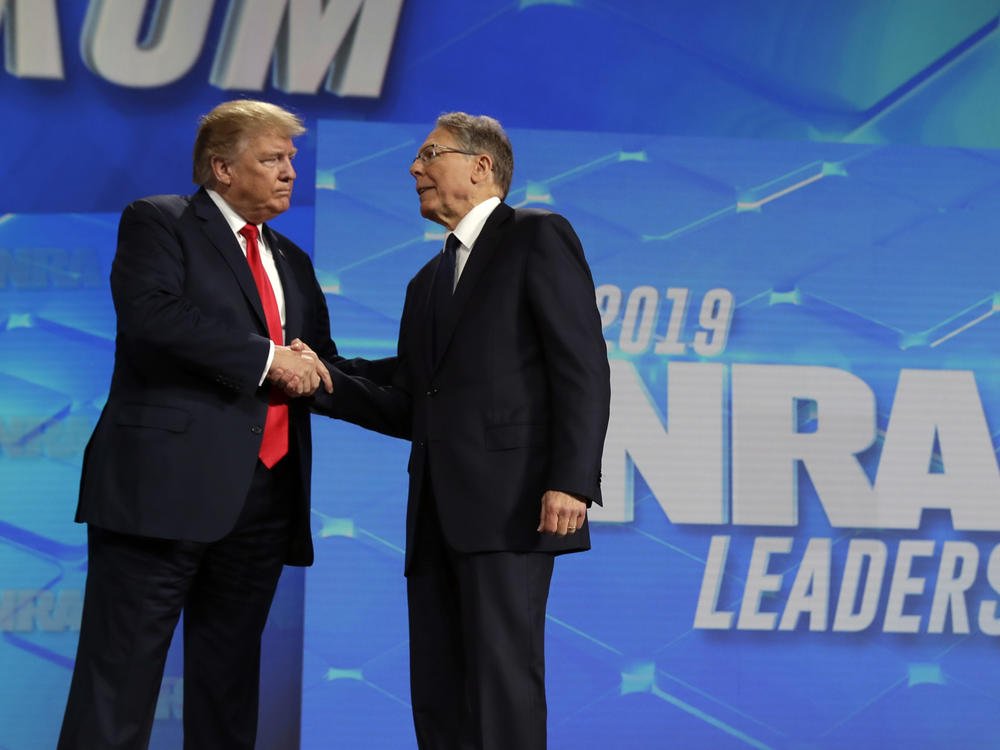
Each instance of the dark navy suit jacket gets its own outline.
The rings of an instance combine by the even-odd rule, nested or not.
[[[247,261],[225,218],[203,189],[191,196],[156,196],[136,201],[124,210],[110,279],[118,323],[114,369],[108,399],[85,453],[76,520],[114,531],[142,536],[208,542],[220,539],[235,526],[253,477],[268,404],[269,386],[258,387],[269,349],[265,316]],[[274,255],[286,303],[286,342],[300,337],[325,359],[353,372],[353,364],[342,361],[330,336],[327,307],[308,256],[290,240],[264,226],[264,237]],[[290,399],[290,456],[300,477],[298,493],[289,499],[294,525],[287,563],[310,564],[313,556],[309,523],[311,448],[308,406],[302,399]]]
[[[364,377],[332,369],[335,394],[316,393],[317,410],[376,430],[412,439],[407,527],[407,564],[414,542],[416,514],[428,482],[432,488],[445,539],[457,552],[510,551],[566,552],[590,548],[588,525],[565,538],[537,533],[541,497],[546,490],[562,490],[600,502],[600,465],[609,412],[610,391],[607,353],[596,306],[593,280],[581,246],[568,221],[555,213],[531,209],[515,210],[501,203],[488,218],[464,269],[439,333],[445,342],[437,359],[432,355],[434,328],[430,297],[440,252],[415,275],[408,287],[400,326],[397,371],[390,387],[382,387]]]

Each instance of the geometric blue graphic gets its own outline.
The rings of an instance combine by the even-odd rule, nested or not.
[[[121,209],[144,194],[191,192],[189,153],[198,117],[223,100],[248,95],[286,106],[304,117],[292,210],[271,223],[310,253],[327,294],[334,337],[343,354],[377,357],[393,353],[406,281],[440,246],[443,228],[421,220],[406,168],[438,113],[458,109],[497,116],[511,131],[517,163],[510,203],[552,208],[572,220],[593,268],[615,376],[615,412],[605,468],[609,518],[594,516],[593,551],[558,561],[548,611],[549,721],[552,748],[957,748],[989,746],[997,730],[998,690],[989,604],[997,599],[990,476],[937,498],[908,529],[836,524],[838,484],[823,478],[824,451],[767,475],[774,509],[788,511],[786,479],[798,514],[786,525],[744,524],[747,465],[736,471],[747,420],[775,395],[756,385],[747,401],[747,366],[817,368],[854,395],[836,404],[806,386],[780,414],[784,431],[762,445],[764,459],[800,440],[839,440],[830,420],[847,420],[868,391],[874,407],[855,428],[870,445],[844,460],[869,485],[885,473],[884,454],[912,439],[913,470],[930,487],[960,480],[1000,446],[1000,369],[994,367],[1000,321],[1000,178],[1000,20],[996,0],[712,3],[580,0],[405,0],[376,97],[286,91],[270,72],[255,91],[220,89],[212,72],[225,54],[224,28],[243,3],[213,2],[206,29],[164,36],[156,14],[187,12],[177,3],[147,3],[134,35],[94,37],[93,17],[122,20],[108,2],[0,2],[4,118],[0,201],[0,674],[0,750],[44,750],[54,746],[69,683],[86,571],[85,528],[72,522],[84,446],[106,398],[116,333],[108,279]],[[402,554],[407,443],[315,417],[315,570],[286,570],[265,637],[259,748],[289,750],[302,730],[303,748],[412,748]],[[83,51],[119,43],[165,57],[191,50],[190,66],[160,86],[129,88],[98,71]],[[865,550],[851,611],[863,611],[866,574],[886,555],[870,624],[855,631],[833,629],[851,551]],[[168,661],[150,747],[161,750],[180,746],[182,663],[178,637]],[[900,394],[902,373],[972,373],[974,389],[938,379],[916,400]],[[22,63],[47,48],[60,59],[62,77],[35,77]],[[687,507],[698,477],[717,480],[720,490]],[[688,430],[717,431],[715,443],[669,439]],[[286,3],[300,19],[339,4]],[[681,522],[684,511],[723,514],[720,522]],[[278,42],[252,55],[280,68]],[[985,439],[962,417],[979,403]],[[918,624],[915,632],[886,632],[886,621]],[[679,451],[693,444],[711,447],[680,461]],[[692,400],[690,389],[709,386],[710,399]],[[791,601],[802,610],[780,630]]]
[[[872,394],[871,439],[854,459],[868,486],[876,477],[902,371],[974,373],[976,404],[993,432],[984,433],[994,475],[1000,423],[1000,381],[992,366],[1000,325],[1000,267],[993,240],[1000,232],[1000,191],[994,154],[966,150],[710,139],[510,129],[518,164],[508,203],[552,208],[571,219],[592,265],[612,361],[631,363],[649,402],[613,401],[612,429],[628,430],[650,408],[666,423],[683,404],[667,404],[670,365],[718,363],[733,382],[752,364],[846,373]],[[831,521],[836,491],[819,491],[809,473],[822,459],[789,461],[797,513],[792,524],[749,525],[732,516],[714,523],[675,523],[664,509],[677,501],[653,491],[638,458],[629,470],[633,507],[628,521],[594,523],[593,551],[558,560],[548,609],[547,650],[550,742],[553,747],[658,747],[796,749],[980,746],[996,729],[1000,679],[981,669],[996,645],[976,620],[981,605],[998,599],[986,576],[996,532],[956,531],[947,510],[926,509],[913,528],[855,528]],[[316,446],[336,491],[313,498],[317,565],[307,573],[302,747],[322,748],[332,734],[353,747],[413,747],[406,678],[407,650],[401,569],[407,444],[334,423],[319,430],[340,436],[337,447]],[[407,167],[427,127],[326,121],[319,123],[315,259],[342,341],[353,339],[358,353],[380,357],[392,352],[405,282],[441,246],[444,229],[421,218]],[[870,624],[856,631],[834,626],[834,616],[853,540],[881,545],[887,557]],[[943,568],[944,550],[969,542],[976,552],[974,580],[954,596],[939,632],[929,632],[935,592],[961,571]],[[729,539],[714,610],[733,613],[729,627],[696,626],[696,608],[707,579],[712,537]],[[751,557],[772,539],[787,540],[763,571],[778,582],[762,589],[753,615],[774,624],[755,628],[741,610],[752,584]],[[942,432],[926,445],[921,473],[945,477],[959,470],[962,442]],[[897,616],[920,620],[913,633],[892,633],[894,571],[908,558],[910,583]],[[822,401],[801,403],[793,432],[831,439]],[[734,387],[718,410],[734,433],[747,411]],[[806,548],[827,550],[826,564],[810,579]],[[810,603],[795,617],[777,624],[791,601]],[[728,488],[718,498],[735,514],[739,489]],[[737,484],[730,452],[719,453],[730,483]],[[605,459],[606,500],[609,461],[617,454],[611,436]],[[920,406],[930,420],[943,413],[932,402]],[[668,483],[667,496],[694,491]],[[861,607],[861,590],[842,614]]]

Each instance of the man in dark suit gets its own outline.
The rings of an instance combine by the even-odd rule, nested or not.
[[[590,548],[586,508],[600,499],[599,473],[610,402],[609,367],[589,269],[580,243],[567,220],[549,211],[514,209],[503,203],[513,172],[512,149],[500,124],[492,118],[452,113],[441,116],[411,165],[422,215],[448,228],[445,248],[420,270],[408,286],[398,341],[398,368],[390,388],[342,372],[332,363],[333,395],[320,391],[313,397],[316,410],[371,428],[412,439],[405,553],[410,623],[411,695],[418,745],[423,750],[538,750],[546,746],[546,715],[543,648],[545,612],[554,555]]]
[[[147,748],[167,650],[178,618],[184,611],[184,748],[224,750],[251,749],[255,744],[261,635],[283,564],[310,565],[313,556],[309,518],[311,450],[308,406],[303,398],[329,382],[328,371],[315,355],[294,351],[284,343],[303,338],[323,358],[352,372],[352,365],[341,360],[329,333],[328,310],[307,254],[264,223],[288,209],[294,178],[292,137],[305,132],[300,119],[279,107],[252,100],[222,103],[201,120],[194,153],[194,179],[202,187],[192,196],[155,196],[131,203],[122,215],[110,283],[118,320],[114,369],[108,399],[85,453],[76,521],[88,523],[88,574],[78,652],[58,749]]]

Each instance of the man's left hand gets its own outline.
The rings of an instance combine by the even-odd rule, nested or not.
[[[540,521],[537,531],[560,536],[575,533],[584,523],[586,516],[586,503],[567,493],[556,490],[550,490],[545,492],[542,498]]]

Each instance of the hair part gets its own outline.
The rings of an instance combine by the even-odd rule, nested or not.
[[[506,198],[512,180],[514,164],[512,147],[508,137],[500,123],[496,119],[484,115],[476,116],[461,112],[449,112],[438,117],[435,126],[446,129],[456,136],[462,149],[478,154],[488,154],[493,162],[493,179],[501,194],[502,199]]]
[[[301,119],[296,115],[276,105],[261,101],[245,99],[224,102],[200,118],[193,154],[193,182],[201,186],[210,186],[215,182],[211,159],[218,157],[228,161],[233,159],[241,152],[247,140],[257,135],[273,133],[290,138],[301,135],[307,131]]]

